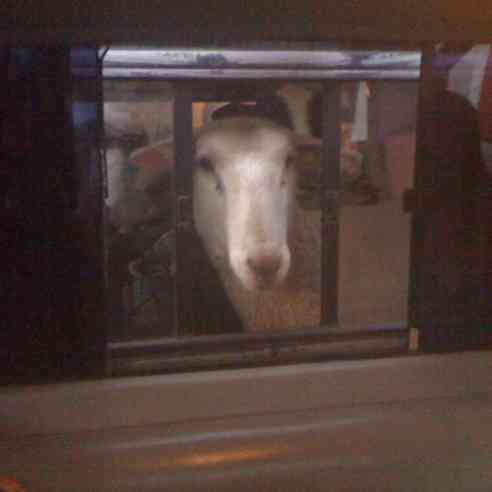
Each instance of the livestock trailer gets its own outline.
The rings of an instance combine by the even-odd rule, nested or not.
[[[26,3],[7,11],[0,32],[3,79],[1,131],[5,317],[0,354],[3,366],[0,412],[5,438],[0,445],[0,490],[17,481],[29,490],[220,490],[244,488],[302,490],[365,490],[369,487],[393,490],[480,490],[488,487],[490,370],[492,315],[492,162],[489,139],[490,20],[453,5],[379,6],[392,12],[393,23],[374,15],[377,6],[332,6],[289,3],[281,13],[252,2],[231,16],[230,9],[150,5],[137,7],[127,2],[87,7],[68,4],[44,11]],[[258,212],[261,219],[274,208],[274,220],[250,227],[265,237],[285,221],[289,257],[288,288],[243,288],[230,252],[241,229],[241,215],[267,202],[273,205]],[[282,161],[282,182],[295,170],[296,180],[288,195],[297,213],[286,216],[279,205],[283,191],[274,195],[271,174],[274,137],[282,134],[290,143],[275,148]],[[255,120],[274,133],[243,133],[231,146],[230,121]],[[221,204],[212,212],[196,203],[204,190]],[[215,145],[205,164],[197,157],[208,142]],[[303,231],[303,247],[293,247],[292,230]],[[271,257],[261,260],[261,276],[273,269]],[[255,173],[258,188],[240,188]],[[92,470],[94,484],[83,478]]]

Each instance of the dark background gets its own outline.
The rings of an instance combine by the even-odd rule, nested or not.
[[[492,23],[492,7],[489,0],[471,0],[466,2],[455,0],[361,0],[315,0],[227,1],[223,0],[170,2],[155,0],[101,0],[97,2],[75,1],[4,0],[0,6],[0,31],[5,40],[69,41],[126,42],[148,43],[152,41],[173,45],[237,43],[251,41],[302,41],[306,42],[335,40],[349,42],[358,41],[409,42],[461,40],[485,40],[490,37],[490,27]]]

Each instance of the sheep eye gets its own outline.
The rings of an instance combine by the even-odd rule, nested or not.
[[[281,186],[285,186],[287,184],[287,180],[288,174],[290,170],[293,166],[294,162],[295,159],[293,155],[289,155],[286,159],[283,173],[281,182]]]
[[[213,165],[211,160],[207,158],[203,157],[205,158],[201,158],[198,162],[199,167],[205,171],[206,172],[211,174],[215,180],[216,182],[216,190],[220,192],[224,191],[223,190],[223,185],[221,180],[217,173],[216,173]]]

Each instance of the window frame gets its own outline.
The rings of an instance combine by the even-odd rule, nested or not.
[[[191,131],[191,107],[194,91],[201,81],[247,81],[254,74],[264,81],[293,80],[315,80],[324,85],[323,105],[338,108],[340,101],[340,82],[374,79],[418,81],[420,72],[420,50],[391,48],[381,51],[373,49],[338,50],[332,46],[311,44],[278,48],[258,45],[254,48],[228,49],[127,49],[120,47],[106,51],[103,68],[103,77],[110,79],[151,80],[165,80],[176,82],[177,92],[175,103],[181,108],[174,112],[175,128],[179,128],[175,142],[178,162],[176,176],[176,244],[186,244],[194,239],[191,212],[191,172],[189,168]],[[326,359],[347,359],[352,349],[354,357],[372,357],[392,354],[399,355],[408,351],[409,345],[408,324],[381,327],[379,334],[376,327],[369,326],[364,329],[349,327],[337,331],[337,313],[338,283],[336,278],[326,275],[327,271],[338,272],[338,210],[339,152],[339,111],[324,111],[330,116],[323,119],[323,182],[321,234],[332,239],[322,242],[322,284],[320,328],[290,330],[264,335],[251,334],[202,336],[174,339],[157,339],[141,342],[110,342],[108,353],[108,374],[131,374],[132,368],[148,373],[284,363],[294,361],[317,360],[323,356],[319,349],[320,342],[332,344],[324,353]],[[177,295],[176,324],[189,319],[193,306],[182,300],[188,297],[191,272],[189,263],[182,253],[188,249],[176,246],[177,270],[175,285]],[[125,354],[133,354],[125,363]],[[146,361],[145,354],[151,354]]]

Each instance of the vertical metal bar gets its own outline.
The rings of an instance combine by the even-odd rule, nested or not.
[[[105,230],[107,218],[107,212],[103,202],[108,196],[108,182],[106,152],[106,140],[104,118],[104,88],[103,83],[104,54],[101,56],[97,55],[95,59],[96,63],[95,86],[95,91],[97,118],[96,142],[99,170],[101,180],[98,207],[101,211],[101,215],[99,223],[99,244],[101,253],[101,259],[102,277],[105,289],[109,288],[109,279],[108,272],[109,260],[108,256],[109,252]],[[110,313],[107,313],[107,319],[110,320]]]
[[[176,270],[174,287],[175,297],[175,306],[172,332],[174,336],[194,333],[194,311],[192,291],[192,272],[193,266],[192,255],[187,254],[195,239],[192,210],[192,180],[193,146],[192,101],[192,88],[184,84],[176,87],[174,109],[175,178],[175,246]]]
[[[322,222],[321,226],[322,254],[321,263],[322,267],[321,288],[321,324],[336,324],[338,320],[338,293],[339,271],[339,190],[341,137],[340,132],[340,110],[340,82],[327,82],[324,86],[322,101],[322,137],[323,141],[322,148]]]
[[[102,334],[98,344],[103,345],[103,352],[104,356],[101,362],[101,367],[105,374],[108,370],[108,360],[106,348],[109,336],[109,322],[113,314],[109,311],[110,307],[108,291],[109,285],[109,251],[106,234],[106,209],[104,201],[107,196],[107,174],[105,146],[104,103],[103,72],[104,62],[104,57],[97,56],[97,47],[93,46],[94,51],[95,73],[93,79],[93,84],[94,97],[96,105],[96,132],[95,141],[99,181],[97,191],[97,201],[96,208],[98,218],[95,225],[97,233],[97,269],[98,289],[101,294],[103,313],[103,325],[105,329],[101,330]],[[121,296],[121,292],[119,292],[120,301],[118,309],[122,309]]]
[[[416,137],[416,142],[413,185],[415,192],[413,193],[414,199],[411,221],[410,254],[409,289],[408,307],[409,325],[415,328],[422,329],[425,321],[422,317],[422,310],[420,304],[422,297],[420,291],[422,287],[420,271],[426,265],[421,265],[422,253],[422,247],[425,235],[424,212],[421,206],[421,194],[426,192],[425,173],[426,161],[427,157],[426,128],[428,121],[428,112],[431,105],[434,90],[433,85],[433,45],[423,46],[421,66],[421,74],[419,84],[419,92]]]

